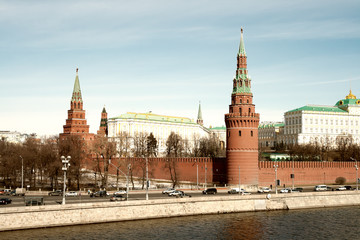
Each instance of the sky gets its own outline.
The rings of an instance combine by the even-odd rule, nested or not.
[[[102,107],[106,108],[109,117],[115,117],[127,112],[152,112],[156,114],[186,117],[196,120],[200,101],[205,127],[224,126],[224,114],[228,113],[240,39],[240,30],[243,26],[249,74],[252,79],[253,101],[260,116],[260,121],[282,121],[284,112],[309,104],[332,105],[349,94],[350,87],[353,94],[360,98],[360,2],[327,0],[295,1],[282,0],[276,1],[243,1],[239,0],[209,1],[202,0],[186,1],[182,0],[82,1],[69,0],[57,1],[14,0],[8,1],[0,0],[0,130],[16,131],[24,133],[35,133],[39,136],[57,135],[62,132],[70,105],[76,71],[79,67],[79,78],[87,121],[90,126],[90,132],[95,133],[99,129]]]

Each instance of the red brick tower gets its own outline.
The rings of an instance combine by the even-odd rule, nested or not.
[[[241,37],[239,51],[237,55],[237,66],[236,75],[233,81],[233,89],[231,97],[231,105],[229,105],[229,113],[225,115],[225,119],[227,135],[227,147],[226,151],[227,165],[227,180],[228,184],[233,185],[239,184],[239,167],[240,169],[240,185],[258,185],[258,128],[260,115],[255,112],[255,106],[253,103],[253,96],[251,92],[251,80],[247,68],[247,58],[244,45],[243,34],[243,29],[241,29]]]
[[[101,120],[99,130],[97,131],[97,135],[106,136],[108,135],[108,130],[107,119],[108,121],[107,113],[105,107],[104,105],[104,107],[101,114]]]
[[[84,140],[89,141],[94,139],[94,134],[89,133],[89,125],[87,125],[87,121],[85,117],[85,110],[83,110],[83,103],[80,86],[78,74],[78,69],[76,69],[76,75],[72,97],[70,104],[70,110],[68,110],[68,117],[66,120],[66,125],[63,125],[64,132],[60,136],[60,140],[70,135],[79,135]]]

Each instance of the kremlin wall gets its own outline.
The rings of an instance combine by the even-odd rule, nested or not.
[[[302,185],[327,184],[334,184],[337,177],[344,177],[348,183],[354,183],[356,178],[356,171],[353,162],[299,162],[283,161],[279,162],[267,161],[259,161],[258,150],[259,141],[258,130],[260,114],[256,113],[251,90],[251,80],[247,68],[247,57],[243,37],[243,30],[241,30],[241,37],[239,50],[237,56],[237,66],[229,108],[229,113],[225,114],[226,132],[226,158],[165,158],[149,158],[149,179],[170,183],[171,177],[166,165],[169,160],[174,161],[178,182],[195,185],[201,186],[206,182],[208,186],[215,185],[240,185],[245,188],[256,188],[260,186],[275,186],[275,173],[281,186]],[[77,69],[72,98],[68,112],[68,118],[64,127],[64,132],[60,134],[60,140],[72,135],[78,135],[90,145],[97,135],[89,133],[89,126],[86,121]],[[97,134],[107,136],[107,114],[104,107],[101,116],[101,125]],[[92,171],[92,158],[85,163],[86,169]],[[116,168],[109,166],[109,173],[116,175]],[[139,177],[144,175],[138,170],[134,170],[133,175]],[[199,128],[203,128],[202,123],[202,118],[198,117]],[[125,159],[111,159],[114,161],[125,162]],[[139,158],[131,158],[133,162],[143,160]]]

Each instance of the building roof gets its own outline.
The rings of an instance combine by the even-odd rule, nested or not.
[[[267,123],[259,124],[258,128],[262,128],[260,129],[267,128],[282,127],[286,125],[282,122],[278,122],[276,123]]]
[[[220,126],[222,127],[210,127],[209,130],[226,130],[226,127],[224,126]]]
[[[174,123],[193,124],[197,124],[189,118],[181,117],[170,116],[154,114],[152,112],[144,113],[140,113],[128,112],[125,114],[121,114],[120,116],[116,117],[110,118],[111,120],[122,119],[130,119],[145,120],[152,121],[169,122]]]
[[[339,108],[335,106],[330,106],[312,105],[308,105],[288,111],[285,113],[300,111],[309,111],[326,112],[346,112],[348,111]]]

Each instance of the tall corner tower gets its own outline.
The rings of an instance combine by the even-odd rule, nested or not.
[[[101,118],[99,130],[97,131],[97,135],[108,136],[108,123],[107,125],[108,119],[107,113],[104,105],[102,112],[101,113]]]
[[[74,86],[72,96],[70,103],[70,110],[68,110],[68,118],[66,119],[66,123],[63,127],[63,133],[60,134],[60,138],[62,139],[70,135],[76,135],[81,136],[82,139],[86,141],[94,139],[94,134],[89,133],[89,125],[87,125],[87,121],[85,117],[85,110],[83,110],[83,103],[80,86],[79,78],[78,73],[78,69],[76,69],[76,74]]]
[[[233,80],[233,88],[231,96],[231,105],[229,105],[229,113],[225,114],[226,132],[227,136],[226,137],[227,181],[229,185],[239,185],[239,174],[240,176],[240,185],[258,185],[258,128],[260,116],[258,113],[255,113],[255,106],[253,103],[253,95],[251,91],[251,79],[248,74],[247,65],[247,57],[244,44],[243,35],[243,29],[241,29],[241,36],[239,50],[237,56],[237,66],[235,78]]]

